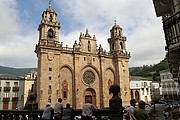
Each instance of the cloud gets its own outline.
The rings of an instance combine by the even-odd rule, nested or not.
[[[13,67],[35,67],[36,65],[36,57],[34,53],[34,47],[36,43],[37,39],[37,31],[35,32],[33,32],[34,30],[30,28],[30,26],[24,24],[22,20],[19,19],[20,15],[21,15],[17,7],[17,2],[14,0],[1,0],[0,3],[0,11],[2,11],[4,12],[1,12],[0,27],[1,25],[0,32],[0,43],[1,41],[0,48],[0,65],[8,66]]]
[[[58,15],[58,19],[61,23],[60,36],[60,42],[63,42],[63,46],[73,47],[74,42],[76,39],[79,43],[79,36],[80,32],[85,33],[85,29],[88,28],[91,36],[95,35],[97,39],[97,45],[101,44],[103,48],[107,51],[109,50],[109,45],[107,40],[110,36],[110,30],[114,24],[115,18],[117,22],[123,30],[123,35],[127,37],[126,47],[127,51],[131,53],[131,57],[130,59],[129,66],[137,66],[148,65],[152,64],[157,63],[163,59],[165,55],[164,47],[165,47],[163,31],[161,19],[156,17],[152,1],[138,0],[126,0],[122,1],[116,0],[61,0],[53,0],[52,6],[56,11]],[[0,48],[0,57],[0,65],[3,65],[17,67],[36,67],[36,62],[37,60],[36,55],[34,52],[35,46],[38,41],[38,32],[37,27],[42,16],[36,16],[42,14],[43,10],[46,10],[48,6],[42,1],[34,2],[30,4],[28,0],[29,8],[23,9],[18,7],[19,3],[22,5],[26,3],[25,1],[24,3],[14,0],[0,0],[0,10],[5,12],[1,12],[2,19],[0,19],[0,43],[1,41]],[[41,14],[34,13],[41,11]]]
[[[85,30],[85,28],[89,28],[90,33],[96,34],[97,39],[97,43],[102,44],[105,50],[109,50],[109,46],[107,42],[107,38],[109,38],[109,31],[113,25],[114,19],[116,19],[118,24],[123,28],[123,33],[127,38],[126,47],[127,45],[127,51],[131,53],[131,58],[129,64],[131,66],[137,66],[148,65],[157,63],[162,60],[165,56],[165,51],[164,49],[165,45],[161,19],[156,17],[152,1],[136,0],[128,0],[124,1],[110,0],[112,1],[106,0],[86,0],[86,3],[82,0],[62,0],[61,2],[57,1],[58,5],[62,12],[61,17],[65,17],[68,21],[73,31],[73,28],[76,28],[76,25],[81,27],[77,29],[79,29]],[[76,37],[72,30],[70,33],[74,38]],[[68,40],[65,41],[68,42]]]

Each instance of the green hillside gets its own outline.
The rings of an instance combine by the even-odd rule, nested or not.
[[[157,64],[151,65],[150,66],[146,65],[145,65],[141,67],[134,67],[129,69],[131,77],[132,76],[136,76],[147,77],[151,77],[154,79],[152,80],[158,81],[160,80],[160,76],[159,71],[165,70],[169,68],[169,65],[167,60],[165,59],[161,61]]]
[[[24,76],[24,75],[33,71],[37,71],[37,68],[14,68],[8,67],[0,66],[0,73],[4,73],[11,74],[17,76]]]

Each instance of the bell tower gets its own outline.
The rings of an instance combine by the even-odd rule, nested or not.
[[[111,36],[110,37],[108,40],[109,45],[111,54],[113,52],[123,51],[124,53],[126,50],[125,44],[126,40],[126,36],[125,38],[122,34],[122,29],[118,24],[117,26],[116,21],[115,19],[114,25],[110,31]]]
[[[59,51],[62,47],[60,43],[59,45],[59,39],[60,23],[61,22],[57,21],[57,14],[51,6],[51,4],[50,3],[48,7],[42,14],[42,18],[38,28],[39,34],[38,44],[36,44],[35,51],[35,52],[37,55],[38,61],[37,66],[38,64],[37,71],[37,83],[36,81],[37,98],[38,106],[40,109],[43,108],[44,104],[48,102],[55,102],[52,100],[56,100],[57,99],[52,99],[51,101],[51,97],[54,98],[55,98],[55,92],[51,92],[53,88],[56,92],[57,91],[56,88],[58,88],[57,80],[58,80],[56,76],[58,74],[55,70],[57,69],[56,66],[58,64],[59,53],[60,55]],[[52,75],[55,74],[57,74],[56,75]]]
[[[57,14],[51,6],[51,4],[48,5],[50,6],[46,9],[47,10],[43,12],[41,22],[38,29],[39,33],[39,43],[43,43],[58,44],[59,42],[59,36],[60,22],[57,21]]]

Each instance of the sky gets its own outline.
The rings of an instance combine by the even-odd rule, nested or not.
[[[131,55],[129,62],[129,67],[134,67],[146,65],[151,65],[159,63],[160,61],[164,59],[166,53],[165,48],[165,43],[163,30],[162,25],[162,20],[156,16],[152,0],[51,0],[51,5],[58,15],[58,22],[59,20],[61,25],[60,34],[60,42],[63,42],[64,46],[72,47],[76,39],[79,43],[79,38],[80,32],[85,33],[85,31],[88,27],[89,33],[91,36],[95,35],[97,40],[97,45],[101,44],[104,50],[109,51],[109,45],[107,40],[110,36],[110,30],[114,24],[115,19],[117,23],[123,30],[123,36],[126,36],[127,39],[126,44],[126,49]],[[17,68],[28,68],[37,67],[37,57],[35,51],[35,46],[38,42],[38,27],[40,23],[42,13],[48,8],[49,4],[49,0],[0,0],[0,9],[1,13],[0,18],[0,66],[12,67]]]

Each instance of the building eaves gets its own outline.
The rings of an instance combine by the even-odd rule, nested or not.
[[[18,77],[14,75],[5,73],[0,73],[0,80],[24,80],[24,78]]]
[[[149,78],[145,78],[140,76],[130,76],[130,80],[133,81],[151,81],[153,80]]]

